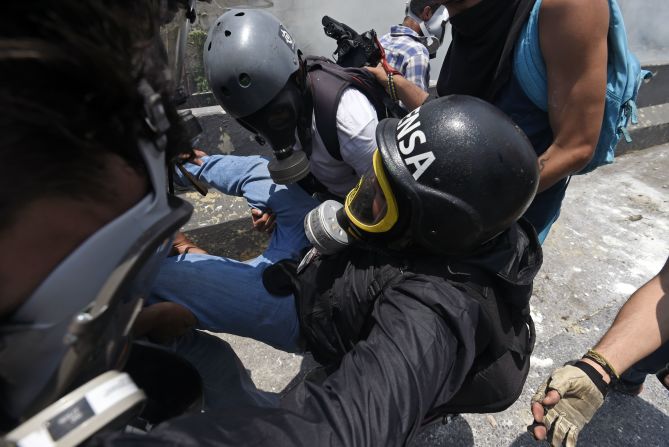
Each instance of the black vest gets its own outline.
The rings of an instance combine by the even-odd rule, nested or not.
[[[326,148],[331,156],[337,160],[342,160],[336,125],[336,115],[340,100],[344,90],[351,87],[356,89],[365,95],[375,109],[379,120],[390,117],[402,117],[407,113],[398,104],[394,103],[382,87],[370,72],[362,68],[349,67],[344,68],[324,58],[311,56],[306,59],[307,65],[307,73],[312,101],[316,127]],[[301,136],[301,142],[307,155],[311,155],[311,141],[303,141]]]
[[[429,276],[435,281],[446,281],[480,304],[482,317],[476,332],[476,360],[467,378],[457,394],[447,405],[434,409],[426,416],[426,422],[451,413],[485,413],[505,410],[519,397],[529,369],[530,355],[534,345],[534,329],[529,310],[533,279],[541,264],[541,250],[531,225],[523,220],[519,226],[515,226],[504,235],[506,245],[520,247],[522,262],[504,272],[492,273],[464,260],[452,261],[437,258],[417,257],[400,258],[396,256],[353,247],[337,255],[314,259],[296,278],[295,287],[296,302],[303,336],[316,361],[335,369],[342,358],[359,341],[366,338],[373,324],[371,317],[375,302],[385,288],[402,281],[404,275],[415,273]]]

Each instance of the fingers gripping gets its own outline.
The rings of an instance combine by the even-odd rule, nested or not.
[[[548,390],[548,381],[544,381],[546,382],[542,383],[533,396],[531,400],[532,403],[537,403],[541,404],[545,397]]]
[[[548,381],[538,391],[533,398],[533,402],[537,401],[543,405],[546,412],[547,405],[551,406],[543,418],[543,422],[548,430],[548,438],[553,446],[567,445],[569,447],[575,446],[580,431],[603,403],[603,396],[601,392],[588,376],[581,369],[571,366],[565,366],[554,371]],[[560,399],[556,398],[550,391],[551,389],[560,394]]]

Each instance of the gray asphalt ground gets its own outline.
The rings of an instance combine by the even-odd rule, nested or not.
[[[589,175],[573,178],[560,217],[544,246],[544,265],[535,283],[532,313],[537,326],[538,338],[528,379],[522,395],[516,404],[504,412],[490,415],[460,415],[449,423],[428,428],[414,440],[412,447],[443,446],[540,446],[525,431],[531,420],[529,401],[533,391],[553,368],[579,356],[600,338],[627,297],[660,269],[669,254],[669,144],[628,154]],[[634,398],[613,394],[608,397],[604,406],[580,437],[579,446],[669,446],[669,394],[652,375],[647,381],[640,397]],[[194,238],[213,253],[244,258],[252,257],[263,245],[265,237],[251,233],[246,205],[240,199],[230,199],[214,193],[199,200],[193,192],[186,197],[198,202],[198,211],[188,228]],[[280,352],[258,342],[233,336],[222,335],[231,343],[261,389],[280,392],[314,366],[312,359]]]

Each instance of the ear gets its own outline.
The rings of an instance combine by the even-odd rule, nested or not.
[[[425,6],[423,10],[420,15],[420,18],[425,21],[429,21],[431,18],[433,14],[432,8],[429,6]]]

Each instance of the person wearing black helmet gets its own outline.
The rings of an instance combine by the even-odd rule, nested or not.
[[[591,170],[603,161],[598,156],[599,142],[622,135],[619,118],[614,118],[615,126],[606,125],[609,113],[617,107],[606,103],[608,97],[622,97],[621,93],[612,93],[611,79],[607,88],[607,75],[621,70],[619,65],[606,65],[615,61],[616,30],[625,29],[621,21],[614,20],[618,7],[615,1],[598,0],[589,2],[564,0],[442,0],[449,13],[453,38],[439,76],[437,90],[439,95],[468,94],[490,101],[514,119],[532,141],[541,172],[537,196],[525,216],[535,227],[543,243],[558,216],[571,175]],[[428,95],[400,76],[395,76],[393,83],[399,97],[409,109],[426,101]],[[372,69],[380,83],[387,86],[387,75],[381,67]],[[519,74],[532,71],[540,65],[541,75],[530,80]],[[621,66],[632,67],[632,63],[625,61]]]
[[[372,167],[349,193],[344,204],[328,200],[304,216],[305,233],[314,246],[299,263],[279,262],[265,269],[262,284],[245,284],[244,298],[265,292],[267,299],[294,302],[297,312],[280,318],[293,318],[300,327],[302,343],[324,367],[326,379],[302,383],[282,399],[281,409],[264,418],[252,413],[210,422],[228,442],[280,443],[352,445],[363,438],[362,444],[402,445],[408,442],[422,424],[455,412],[487,412],[504,410],[519,396],[527,374],[535,336],[528,309],[533,279],[542,262],[541,250],[531,224],[519,219],[533,198],[539,180],[531,144],[509,118],[488,103],[468,96],[451,96],[428,103],[400,120],[384,119],[377,128]],[[212,314],[220,315],[226,308],[215,304],[222,291],[212,262],[188,273],[211,281],[199,281],[198,302],[206,293]],[[168,438],[197,422],[187,417],[154,434]],[[177,286],[185,281],[176,267],[159,273],[170,277]],[[171,291],[187,300],[190,286]],[[236,323],[252,325],[252,320]]]
[[[528,308],[533,279],[543,260],[536,235],[530,224],[519,219],[537,190],[538,172],[530,142],[506,116],[487,103],[471,97],[451,96],[427,104],[402,120],[382,120],[377,130],[378,149],[373,155],[373,167],[347,196],[345,206],[325,202],[305,218],[305,229],[317,247],[308,253],[299,265],[281,264],[264,278],[266,286],[296,303],[305,345],[324,366],[324,377],[301,382],[284,397],[278,409],[245,408],[232,412],[185,415],[160,426],[147,435],[111,434],[98,437],[98,445],[125,445],[132,442],[154,445],[174,440],[193,445],[407,445],[423,425],[455,412],[488,412],[504,410],[519,396],[527,374],[535,336]]]

